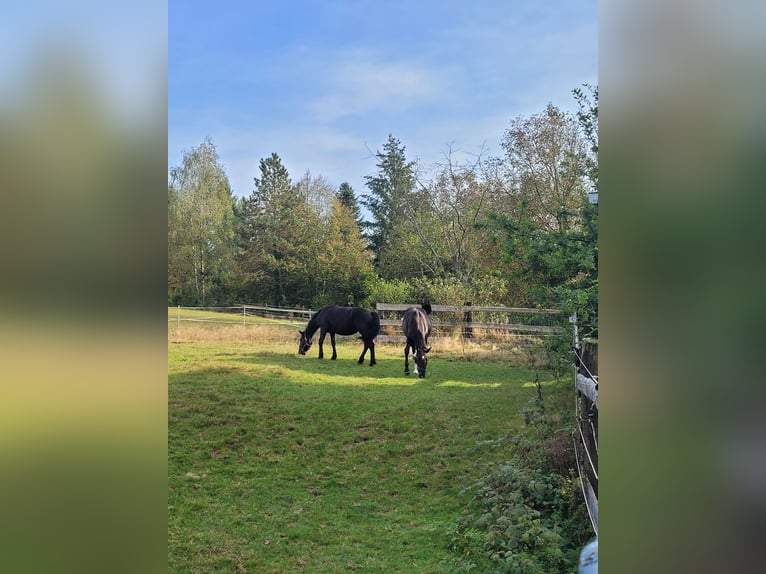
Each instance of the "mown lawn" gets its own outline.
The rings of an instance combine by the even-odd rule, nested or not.
[[[361,344],[351,339],[338,344],[338,361],[318,360],[316,344],[306,356],[297,356],[297,331],[287,328],[274,344],[263,341],[268,332],[242,329],[242,336],[169,338],[169,571],[174,572],[386,572],[449,572],[455,557],[448,548],[450,532],[466,501],[457,494],[494,465],[509,458],[509,440],[524,422],[518,413],[536,393],[534,381],[537,374],[551,393],[568,392],[568,383],[553,383],[550,374],[500,359],[467,360],[433,346],[426,379],[403,375],[403,350],[397,345],[377,345],[377,366],[357,365]]]

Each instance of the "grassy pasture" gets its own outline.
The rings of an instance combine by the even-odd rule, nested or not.
[[[565,397],[571,390],[568,382],[553,382],[551,373],[519,364],[525,353],[475,348],[466,353],[461,344],[434,343],[426,379],[403,375],[403,351],[400,345],[376,344],[377,366],[356,364],[362,344],[353,337],[339,339],[337,361],[318,360],[316,342],[306,357],[297,355],[297,330],[304,324],[248,318],[248,326],[182,322],[180,332],[173,321],[175,310],[170,310],[168,334],[169,382],[169,571],[176,572],[449,572],[455,557],[448,548],[449,531],[465,504],[458,492],[509,456],[508,439],[524,424],[518,413],[536,393],[534,381],[538,376],[549,395]]]

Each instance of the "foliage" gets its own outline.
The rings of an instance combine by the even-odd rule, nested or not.
[[[361,232],[354,217],[353,211],[337,199],[332,202],[332,211],[323,227],[324,233],[321,241],[322,247],[318,254],[316,264],[313,270],[316,283],[317,293],[311,301],[314,308],[329,304],[359,305],[367,293],[366,287],[369,280],[375,276],[370,253],[366,248]]]
[[[504,152],[499,158],[448,150],[442,163],[423,167],[407,159],[405,146],[391,134],[375,155],[375,172],[365,177],[367,190],[359,199],[346,181],[335,190],[325,177],[307,172],[295,183],[277,153],[261,159],[251,195],[235,202],[210,138],[186,156],[182,167],[172,169],[168,195],[168,299],[170,303],[197,304],[269,303],[284,306],[319,306],[327,303],[373,305],[377,302],[411,302],[427,298],[437,304],[461,304],[556,307],[568,314],[577,311],[583,336],[598,336],[598,204],[587,202],[587,194],[598,189],[598,88],[586,85],[572,92],[580,108],[573,117],[550,103],[541,113],[513,118],[500,143]],[[360,205],[366,208],[371,221],[362,221]],[[568,345],[550,338],[562,350]]]
[[[475,302],[479,301],[486,305],[501,304],[505,303],[505,282],[501,279],[489,276],[483,276],[475,279],[470,285],[466,285],[454,277],[448,277],[431,279],[421,278],[414,279],[412,282],[416,300],[427,299],[434,303],[449,305],[463,305],[468,301]]]
[[[573,468],[575,463],[571,451],[571,436],[558,430],[563,414],[546,410],[542,397],[541,388],[538,382],[537,394],[520,413],[525,418],[526,428],[512,439],[514,457],[478,480],[461,494],[472,496],[461,517],[451,531],[450,548],[459,555],[456,572],[469,572],[471,568],[482,564],[482,571],[530,573],[577,572],[578,553],[591,534],[587,515]]]
[[[585,181],[589,179],[594,189],[597,182],[597,91],[593,90],[595,101],[590,101],[582,91],[574,91],[582,109],[575,120],[549,104],[544,114],[515,120],[506,133],[503,144],[511,166],[515,167],[518,178],[515,207],[506,213],[494,212],[489,225],[500,232],[496,238],[500,245],[507,272],[527,305],[561,308],[568,316],[577,311],[579,325],[584,336],[597,337],[598,331],[598,218],[598,206],[589,201],[586,192]]]
[[[443,246],[443,269],[468,287],[474,280],[497,262],[485,229],[477,224],[486,219],[488,209],[494,200],[492,186],[478,173],[480,158],[474,163],[456,164],[449,155],[446,165],[442,167],[430,184],[427,197],[431,199],[428,211],[433,217],[437,233],[434,244]]]
[[[598,190],[598,87],[587,84],[584,84],[582,88],[573,89],[573,94],[578,104],[579,108],[577,115],[578,122],[585,138],[589,145],[589,153],[586,154],[585,161],[585,174],[590,181],[594,189]]]
[[[575,119],[550,103],[542,114],[535,114],[527,118],[520,117],[513,120],[510,127],[505,133],[501,144],[506,153],[506,161],[513,176],[513,184],[508,207],[512,210],[523,207],[525,217],[542,230],[549,231],[563,231],[574,223],[572,216],[579,207],[580,201],[585,192],[582,178],[585,160],[585,146]],[[515,218],[520,214],[511,211],[511,217]]]
[[[365,306],[373,308],[377,302],[396,303],[409,303],[413,301],[414,291],[410,282],[403,280],[392,280],[388,281],[381,279],[378,275],[367,277],[365,288],[367,295],[364,301]]]
[[[522,205],[518,219],[497,215],[492,220],[492,224],[503,233],[501,248],[509,275],[516,280],[530,305],[542,307],[557,307],[569,316],[576,311],[583,335],[597,337],[597,295],[598,291],[596,206],[591,205],[585,198],[581,198],[581,225],[553,230],[543,229],[527,216],[526,206]]]
[[[335,196],[335,190],[324,176],[313,176],[308,169],[302,178],[295,184],[297,189],[297,195],[303,198],[310,209],[313,209],[321,219],[325,219],[330,214]]]
[[[579,490],[574,479],[528,467],[512,461],[501,466],[475,483],[464,492],[473,494],[471,507],[460,520],[450,547],[461,554],[461,561],[480,553],[493,565],[493,572],[520,572],[524,573],[577,572],[577,554],[587,538],[588,530],[578,531],[586,525],[577,522],[578,529],[572,534],[572,513],[577,513],[584,503],[578,498]]]
[[[320,223],[320,217],[308,202],[305,186],[293,185],[286,169],[277,154],[273,153],[270,157],[260,161],[261,178],[254,178],[255,188],[251,196],[243,200],[238,211],[242,219],[240,226],[240,260],[243,273],[243,294],[249,301],[264,302],[285,306],[294,301],[310,301],[316,290],[316,278],[313,272],[319,249],[319,245],[316,231]]]
[[[234,224],[233,199],[229,182],[211,138],[207,138],[202,144],[184,153],[182,165],[171,169],[168,193],[168,299],[170,304],[203,305],[216,304],[234,273]]]
[[[336,199],[351,212],[353,218],[360,230],[363,231],[363,219],[361,213],[361,209],[355,192],[352,186],[347,182],[342,182],[335,195]]]
[[[397,138],[390,134],[382,150],[376,153],[378,173],[374,175],[365,177],[369,192],[361,196],[361,202],[371,213],[373,221],[368,223],[368,238],[378,266],[388,257],[397,260],[396,255],[401,253],[409,240],[407,232],[402,232],[401,224],[409,219],[409,210],[412,205],[412,193],[415,185],[414,174],[414,162],[407,162],[405,155],[405,148]],[[398,268],[394,265],[388,265],[389,271],[394,271]],[[383,273],[384,278],[389,278]]]

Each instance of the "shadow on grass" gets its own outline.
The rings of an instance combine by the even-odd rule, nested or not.
[[[280,370],[280,376],[288,376],[295,381],[343,384],[377,384],[432,387],[498,387],[502,385],[527,386],[535,379],[535,370],[523,367],[511,367],[506,364],[489,361],[485,362],[456,361],[447,357],[434,357],[430,359],[426,377],[421,379],[416,375],[414,360],[410,357],[411,375],[404,375],[404,356],[396,357],[389,354],[376,357],[376,365],[369,366],[369,353],[362,364],[357,363],[358,355],[347,356],[349,348],[342,355],[339,347],[339,357],[332,361],[327,353],[323,359],[318,359],[316,352],[302,357],[296,353],[286,353],[263,351],[245,355],[233,353],[225,354],[227,361],[262,367],[263,369]]]

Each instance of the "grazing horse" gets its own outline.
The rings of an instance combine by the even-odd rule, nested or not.
[[[305,355],[312,344],[312,338],[316,331],[321,329],[319,341],[319,359],[323,359],[323,344],[326,334],[330,333],[332,348],[332,360],[337,359],[335,335],[352,335],[359,332],[364,343],[364,349],[358,360],[359,365],[363,363],[366,352],[370,349],[370,366],[376,364],[374,340],[380,330],[380,319],[378,314],[359,307],[345,307],[332,305],[320,308],[310,319],[304,331],[300,331],[299,354]]]
[[[431,310],[430,304],[424,303],[421,308],[413,307],[406,310],[403,318],[402,327],[406,339],[405,352],[405,362],[404,375],[410,375],[408,356],[411,348],[413,351],[413,356],[419,378],[424,378],[426,374],[427,360],[427,354],[431,349],[427,345],[427,340],[431,330],[431,321],[429,317]]]

